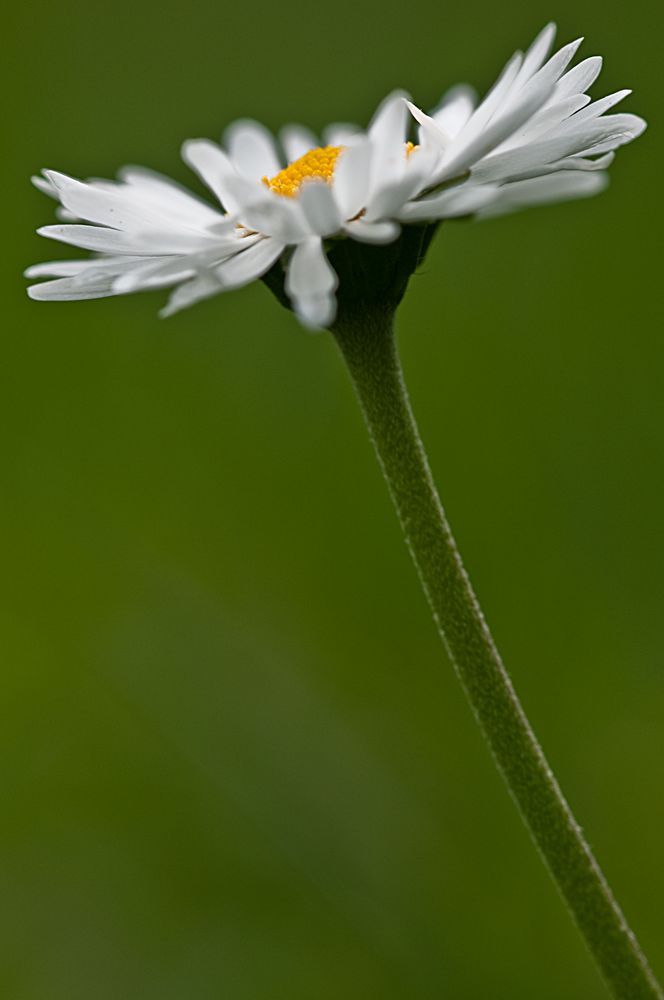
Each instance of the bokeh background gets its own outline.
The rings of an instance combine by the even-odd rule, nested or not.
[[[663,627],[664,357],[661,316],[661,6],[648,0],[453,4],[339,0],[333,5],[242,4],[63,0],[11,6],[4,16],[4,311],[1,386],[2,645],[0,883],[2,949],[0,994],[8,1000],[533,1000],[599,1000],[606,995],[489,759],[433,628],[339,359],[328,335],[308,336],[260,285],[209,301],[166,322],[156,318],[164,293],[72,304],[31,303],[24,294],[23,266],[68,252],[33,235],[52,218],[52,204],[28,185],[29,174],[46,165],[80,176],[110,176],[128,161],[146,164],[200,188],[178,159],[184,137],[217,135],[234,118],[251,114],[275,128],[288,121],[365,120],[392,86],[408,87],[425,107],[459,79],[486,89],[509,54],[555,17],[562,42],[586,32],[583,55],[602,53],[607,61],[595,94],[633,86],[628,106],[652,121],[647,135],[618,155],[609,191],[600,198],[483,223],[444,226],[400,313],[400,341],[415,406],[445,503],[500,646],[551,761],[655,967],[664,975],[664,672]]]

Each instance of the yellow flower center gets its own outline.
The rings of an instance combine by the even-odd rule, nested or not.
[[[320,178],[329,184],[332,180],[337,160],[345,146],[329,146],[313,148],[280,171],[272,178],[263,175],[262,181],[270,190],[281,196],[292,198],[297,195],[303,182],[309,178]],[[420,147],[409,141],[405,145],[405,154],[408,159],[413,152]]]
[[[303,181],[309,178],[320,178],[326,182],[331,183],[337,159],[344,147],[340,146],[326,146],[313,149],[297,159],[270,179],[266,176],[262,178],[263,183],[278,195],[292,198],[298,194]]]

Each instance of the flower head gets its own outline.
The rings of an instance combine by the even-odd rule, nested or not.
[[[182,156],[220,203],[212,207],[167,178],[142,168],[124,168],[117,181],[79,181],[53,170],[34,180],[39,188],[60,202],[60,224],[40,228],[40,234],[94,252],[88,259],[39,264],[28,269],[27,276],[56,279],[29,287],[31,298],[47,300],[93,298],[152,288],[175,286],[162,315],[168,315],[211,295],[250,283],[280,265],[286,297],[305,326],[326,327],[334,322],[338,279],[327,252],[340,238],[383,245],[400,239],[402,227],[436,223],[446,218],[495,215],[533,204],[589,195],[602,189],[616,148],[641,134],[646,122],[633,114],[605,114],[630,91],[623,90],[592,103],[586,92],[601,70],[601,57],[591,57],[568,69],[581,40],[573,42],[549,57],[556,29],[549,24],[524,54],[515,53],[485,98],[478,104],[470,86],[455,86],[428,116],[398,90],[383,101],[366,130],[344,124],[328,127],[321,142],[302,126],[289,126],[280,134],[283,155],[270,133],[255,121],[241,120],[226,132],[223,147],[205,139],[186,141]]]

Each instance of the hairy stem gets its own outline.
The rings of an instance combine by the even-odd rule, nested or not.
[[[393,331],[392,309],[345,315],[333,331],[351,375],[378,457],[440,635],[500,770],[539,851],[570,910],[614,997],[620,1000],[664,1000],[664,995],[619,907],[565,799],[529,723],[502,662],[469,581],[435,487],[407,395]]]

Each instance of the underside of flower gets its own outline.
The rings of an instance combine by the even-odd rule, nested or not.
[[[308,179],[320,179],[331,184],[338,157],[342,153],[344,146],[328,146],[311,149],[295,160],[270,179],[264,175],[261,180],[269,189],[279,195],[292,198],[297,195],[303,182]]]

